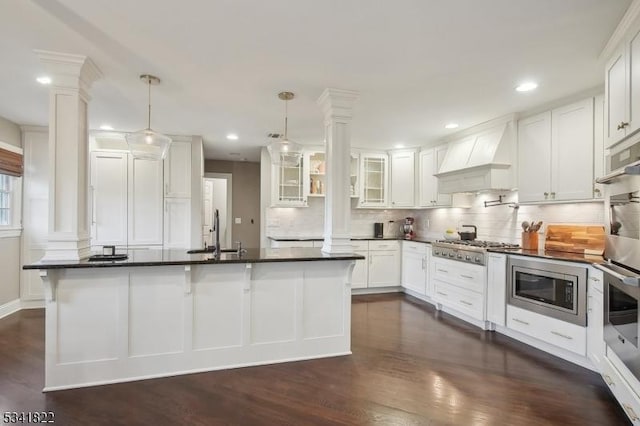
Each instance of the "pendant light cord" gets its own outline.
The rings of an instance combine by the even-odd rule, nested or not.
[[[285,100],[285,123],[284,136],[284,140],[288,140],[287,134],[288,122],[288,100]]]
[[[147,129],[151,129],[150,125],[151,109],[151,80],[152,79],[148,78],[148,125]]]

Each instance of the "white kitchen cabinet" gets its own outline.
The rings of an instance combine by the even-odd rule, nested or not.
[[[594,101],[592,97],[584,100],[521,120],[518,125],[518,197],[520,202],[561,201],[591,199],[595,198],[593,185],[594,175],[593,157],[594,149]],[[575,161],[578,155],[581,161]]]
[[[90,192],[92,201],[91,206],[91,236],[93,245],[109,245],[126,246],[128,238],[128,154],[121,152],[92,152],[90,162]]]
[[[191,142],[173,141],[170,146],[167,156],[164,161],[164,194],[166,197],[191,198]]]
[[[307,196],[312,197],[325,197],[325,169],[326,165],[324,152],[309,152],[304,155],[306,164],[308,164],[309,182],[309,186]]]
[[[162,162],[156,160],[140,159],[129,156],[128,166],[129,170],[128,177],[128,246],[134,246],[163,245],[163,192],[162,188],[163,176]],[[189,234],[187,231],[187,239]]]
[[[603,331],[604,317],[604,312],[603,308],[604,304],[603,289],[604,281],[602,271],[589,266],[588,271],[587,313],[587,357],[598,370],[602,368],[602,361],[606,350]]]
[[[401,286],[423,296],[427,296],[428,267],[430,247],[427,244],[409,241],[402,241],[402,261]]]
[[[626,374],[621,374],[619,371],[607,357],[604,357],[601,366],[601,374],[605,382],[614,396],[625,412],[633,425],[640,426],[640,399],[635,391],[627,382],[624,376],[631,376],[627,370]]]
[[[511,329],[535,338],[541,341],[564,349],[575,353],[584,357],[586,354],[586,328],[527,310],[516,307],[511,305],[507,305],[507,327]]]
[[[388,287],[400,285],[400,253],[399,242],[395,240],[389,240],[385,241],[369,241],[369,250],[368,255],[369,259],[368,272],[368,287]]]
[[[272,174],[273,179],[272,198],[272,206],[277,207],[307,207],[308,179],[308,174],[306,171],[304,155],[296,166],[284,165],[273,165]]]
[[[400,152],[394,152],[390,154],[391,169],[390,172],[390,187],[391,207],[399,208],[402,207],[411,207],[415,206],[415,151],[402,151]]]
[[[360,193],[359,207],[383,207],[387,206],[388,200],[388,193],[387,189],[388,183],[388,157],[386,154],[370,153],[362,153],[360,157],[361,195]]]
[[[145,246],[163,245],[163,171],[161,162],[154,160],[136,159],[124,152],[107,152],[93,151],[91,155],[90,172],[91,180],[90,185],[92,200],[91,207],[92,229],[92,245]]]
[[[165,217],[164,224],[164,239],[163,244],[165,248],[188,248],[191,246],[190,239],[190,232],[191,198],[171,198],[167,197],[164,201],[165,205],[164,212]]]
[[[366,257],[362,260],[357,260],[354,268],[352,274],[352,279],[351,288],[353,289],[368,288],[368,241],[352,241],[353,245],[354,253]]]
[[[505,326],[506,310],[506,294],[507,290],[506,286],[507,276],[507,255],[496,253],[489,253],[486,255],[487,263],[487,320],[497,325]]]
[[[421,151],[419,155],[419,205],[422,207],[438,207],[449,206],[453,203],[451,194],[442,194],[438,193],[438,179],[434,176],[438,171],[444,159],[447,149],[447,145],[442,146]]]
[[[640,23],[636,22],[622,43],[613,53],[605,67],[605,128],[606,148],[611,146],[633,134],[640,128],[640,82]]]

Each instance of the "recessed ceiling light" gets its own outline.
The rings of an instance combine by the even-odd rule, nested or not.
[[[100,130],[111,131],[115,129],[110,125],[106,124],[104,124],[100,126]]]
[[[39,76],[41,77],[37,77],[36,80],[37,82],[43,85],[47,85],[51,84],[52,81],[50,77],[46,76]]]
[[[393,146],[398,149],[400,148],[404,148],[405,147],[404,143],[397,143]]]
[[[519,92],[526,92],[534,90],[538,87],[538,84],[534,82],[524,82],[517,86],[515,90]]]
[[[456,123],[449,123],[445,125],[445,128],[448,129],[454,129],[459,127],[460,126]]]
[[[226,138],[229,140],[238,140],[238,136],[237,134],[229,133],[231,134],[227,134]]]

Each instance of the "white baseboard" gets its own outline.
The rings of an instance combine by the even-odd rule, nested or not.
[[[352,289],[352,295],[363,295],[376,294],[391,293],[395,293],[402,292],[402,287],[373,287],[371,288],[362,288]]]
[[[9,302],[2,305],[0,305],[0,319],[12,314],[22,309],[21,303],[21,299],[16,299],[14,300]]]

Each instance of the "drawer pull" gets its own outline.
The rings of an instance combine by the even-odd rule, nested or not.
[[[573,337],[571,336],[566,335],[555,331],[551,331],[551,333],[560,337],[562,337],[569,340],[573,340]]]
[[[512,318],[513,321],[523,324],[528,326],[529,325],[531,324],[527,322],[516,318]]]
[[[438,291],[437,290],[437,294],[443,295],[444,296],[448,296],[448,294]]]
[[[443,269],[437,269],[438,272],[447,273],[448,273],[448,271]]]
[[[608,386],[615,386],[615,383],[610,376],[605,374],[603,377]]]
[[[594,281],[599,282],[600,280],[599,278],[593,277],[589,277],[589,279]]]
[[[636,421],[639,420],[638,416],[637,416],[632,408],[632,407],[625,403],[622,404],[629,417],[632,421]]]
[[[473,306],[473,304],[464,300],[460,300],[460,302],[468,306]]]
[[[469,279],[473,279],[473,277],[468,275],[460,274],[461,277]]]

